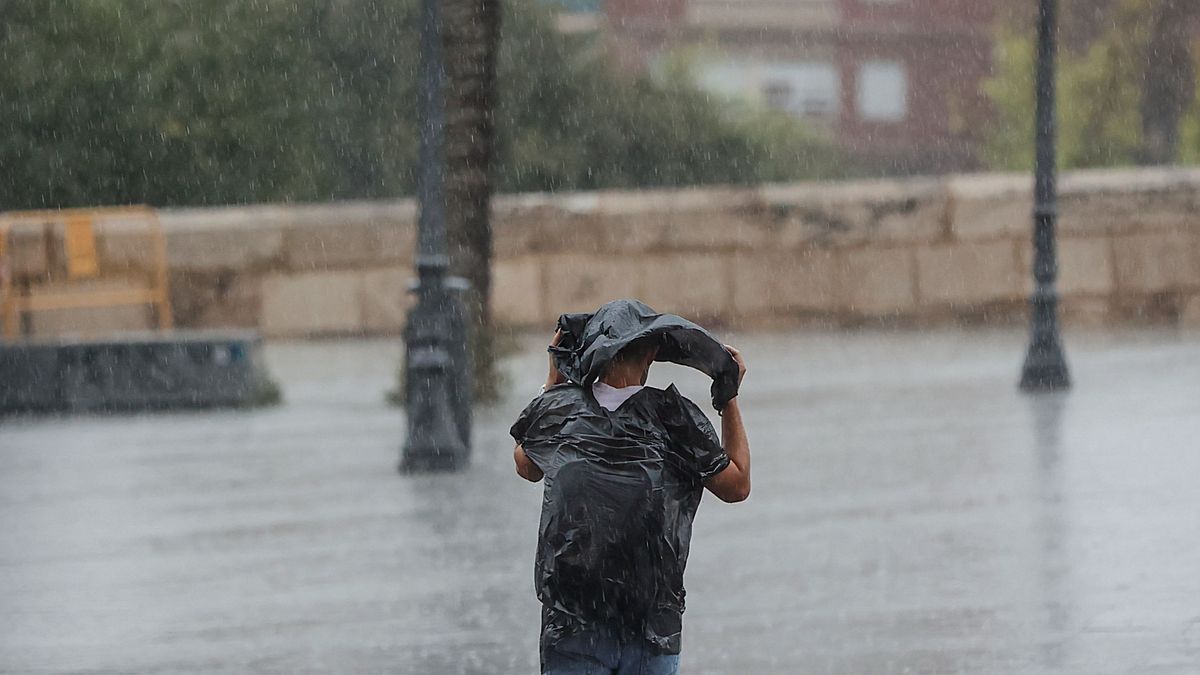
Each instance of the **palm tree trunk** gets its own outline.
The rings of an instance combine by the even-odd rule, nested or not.
[[[1171,163],[1177,160],[1178,154],[1180,122],[1195,93],[1195,71],[1191,53],[1192,20],[1196,14],[1195,0],[1162,0],[1156,8],[1149,41],[1144,58],[1144,85],[1141,106],[1143,133],[1143,162],[1151,165]]]
[[[446,171],[445,175],[446,219],[452,271],[471,283],[463,299],[469,317],[477,398],[485,401],[497,395],[490,307],[492,240],[490,202],[493,188],[490,169],[493,156],[496,95],[496,68],[500,23],[500,0],[443,0],[441,15],[446,64]]]

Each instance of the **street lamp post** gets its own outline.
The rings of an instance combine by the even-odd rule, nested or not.
[[[1059,335],[1055,281],[1057,273],[1055,229],[1057,217],[1056,164],[1055,59],[1057,20],[1057,0],[1040,0],[1036,74],[1036,149],[1034,221],[1033,243],[1035,288],[1031,298],[1031,327],[1030,342],[1020,381],[1020,389],[1031,392],[1063,390],[1070,387],[1070,378]]]
[[[416,260],[416,307],[410,312],[405,330],[406,349],[405,386],[408,432],[399,467],[402,472],[462,469],[469,457],[471,386],[469,381],[464,316],[459,296],[463,281],[448,276],[449,262],[445,221],[445,116],[443,91],[446,78],[438,9],[439,0],[420,0],[420,142],[418,176],[419,227]]]

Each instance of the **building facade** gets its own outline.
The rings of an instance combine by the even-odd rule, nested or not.
[[[615,60],[627,69],[652,69],[674,55],[686,53],[700,86],[733,98],[752,100],[793,114],[828,132],[845,151],[876,171],[891,173],[924,173],[978,169],[981,136],[990,112],[982,84],[991,73],[995,12],[1009,0],[670,0],[607,0],[603,5],[603,22]]]

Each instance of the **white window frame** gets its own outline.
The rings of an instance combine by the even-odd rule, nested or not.
[[[859,66],[856,87],[856,108],[861,119],[872,122],[902,122],[907,118],[909,110],[908,99],[909,88],[908,73],[903,61],[889,59],[876,59],[862,62]]]

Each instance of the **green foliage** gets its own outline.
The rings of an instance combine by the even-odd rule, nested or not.
[[[1128,165],[1136,162],[1142,146],[1141,120],[1139,111],[1140,89],[1137,83],[1140,77],[1132,43],[1122,40],[1104,40],[1091,46],[1081,58],[1069,62],[1064,74],[1064,103],[1060,112],[1064,128],[1070,131],[1064,138],[1062,154],[1065,165],[1075,167]]]
[[[1035,53],[1034,43],[1025,34],[1005,31],[997,41],[996,52],[997,74],[982,85],[994,108],[995,120],[985,139],[983,156],[985,164],[995,169],[1016,170],[1028,169],[1034,165],[1034,149],[1031,142],[1034,137],[1034,75]]]
[[[385,93],[395,100],[406,97],[396,73],[403,70],[389,55],[409,52],[398,41],[404,12],[379,13],[391,3],[359,2],[357,22],[348,27],[328,2],[243,2],[236,0],[193,0],[183,3],[148,0],[7,0],[3,7],[7,22],[0,44],[3,62],[14,65],[0,73],[0,113],[5,128],[0,160],[10,169],[0,187],[0,204],[23,207],[146,201],[155,204],[193,204],[367,196],[389,192],[389,181],[405,182],[408,163],[397,172],[386,157],[372,156],[372,145],[383,139],[403,150],[408,134],[396,134],[397,114],[385,108]]]
[[[0,143],[0,208],[28,208],[135,202],[167,205],[402,196],[413,192],[417,143],[415,129],[416,28],[415,0],[195,0],[174,3],[155,0],[0,0]],[[831,175],[837,168],[832,151],[790,121],[733,116],[691,86],[633,81],[610,73],[586,39],[556,33],[545,10],[519,0],[506,13],[499,70],[498,153],[494,172],[501,191],[549,190],[745,182]]]
[[[1058,94],[1059,158],[1062,168],[1106,167],[1136,164],[1143,153],[1143,130],[1140,108],[1144,75],[1141,66],[1150,46],[1152,4],[1147,0],[1120,0],[1113,9],[1112,26],[1078,54],[1064,49],[1059,53]],[[1025,170],[1033,166],[1035,37],[1028,27],[1002,23],[997,44],[997,74],[984,85],[997,115],[985,142],[985,163],[996,169]],[[1181,159],[1194,162],[1200,155],[1200,107],[1195,104],[1183,120]]]
[[[1180,162],[1187,164],[1200,164],[1200,101],[1196,101],[1190,111],[1186,114],[1181,122],[1180,137]],[[1195,56],[1196,72],[1200,74],[1200,50],[1197,50]]]

